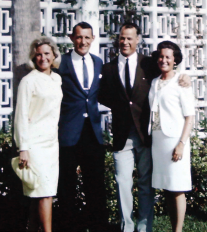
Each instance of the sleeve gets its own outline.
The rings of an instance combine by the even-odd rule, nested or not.
[[[193,92],[192,87],[180,87],[181,92],[180,96],[181,104],[184,117],[185,116],[195,115],[195,104]]]
[[[58,82],[61,86],[62,84],[62,80],[61,76],[57,73],[53,72],[52,74]]]
[[[100,81],[100,84],[98,98],[98,102],[110,108],[114,107],[113,106],[113,99],[111,91],[111,87],[108,81],[109,75],[107,75],[107,71],[105,67],[105,64],[103,67],[102,73],[102,77]]]
[[[32,86],[33,88],[33,83],[26,78],[27,79],[23,78],[19,85],[18,90],[17,97],[17,101],[15,114],[14,125],[14,137],[16,144],[16,145],[19,149],[20,150],[28,150],[29,146],[28,145],[28,136],[29,130],[28,132],[29,122],[29,109],[33,91]]]

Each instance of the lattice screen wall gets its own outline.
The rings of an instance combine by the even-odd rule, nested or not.
[[[199,120],[202,119],[204,114],[207,115],[207,93],[206,89],[207,67],[207,0],[176,0],[171,2],[176,3],[176,9],[166,7],[165,0],[132,0],[137,6],[138,12],[140,12],[140,20],[135,22],[142,28],[142,37],[141,42],[138,47],[138,51],[149,56],[160,41],[167,39],[177,43],[181,48],[184,56],[184,60],[179,68],[182,73],[187,73],[191,78],[192,84],[196,99],[196,118],[195,116],[196,125]],[[81,4],[90,4],[95,0],[79,0],[77,4],[73,7],[69,4],[60,3],[58,0],[40,0],[41,10],[41,32],[46,35],[53,36],[54,40],[60,45],[65,52],[72,46],[70,39],[64,34],[70,34],[73,26],[83,19],[84,10]],[[11,31],[11,0],[0,0],[0,127],[2,127],[12,111],[12,82]],[[109,53],[113,48],[112,42],[109,38],[106,28],[110,28],[118,34],[120,25],[123,21],[122,13],[122,9],[117,7],[116,0],[101,0],[102,3],[108,3],[108,6],[100,6],[97,10],[91,5],[88,14],[94,19],[90,22],[97,20],[99,27],[97,31],[96,38],[97,47],[94,47],[92,52],[100,55],[104,62],[109,61]],[[67,17],[56,17],[62,13],[66,13]]]

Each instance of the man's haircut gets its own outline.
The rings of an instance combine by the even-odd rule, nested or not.
[[[136,30],[136,34],[139,35],[141,34],[141,30],[137,24],[130,22],[126,22],[120,27],[120,31],[121,31],[123,27],[128,28],[135,28]]]
[[[84,22],[81,22],[77,24],[73,27],[72,36],[75,36],[76,32],[76,27],[79,26],[83,29],[91,29],[92,35],[93,37],[93,30],[92,26],[88,23],[83,21]]]

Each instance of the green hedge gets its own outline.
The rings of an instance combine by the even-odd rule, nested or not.
[[[192,189],[193,190],[186,193],[187,203],[187,214],[191,215],[195,215],[201,219],[206,219],[207,213],[207,139],[206,135],[207,131],[207,119],[205,119],[200,122],[200,128],[202,128],[199,133],[198,130],[194,130],[190,140],[191,142],[191,160],[192,182],[193,184]],[[107,195],[107,202],[109,210],[109,221],[115,223],[119,220],[118,215],[117,195],[116,188],[116,184],[114,176],[114,163],[112,154],[109,149],[106,153],[105,167],[106,165],[105,179]],[[167,211],[165,201],[164,190],[156,190],[155,197],[155,204],[154,208],[155,216],[166,215]],[[137,174],[135,169],[134,174],[134,184],[133,188],[134,200],[134,213],[136,213],[138,206],[138,198],[137,200],[138,190],[136,185],[137,181]],[[105,134],[105,140],[107,144],[112,144],[112,139],[109,134]],[[198,135],[201,131],[203,135],[202,137]]]
[[[207,206],[207,138],[200,138],[198,135],[198,131],[194,131],[194,134],[191,138],[191,160],[192,170],[193,190],[186,194],[187,200],[187,213],[193,215],[199,216],[201,219],[206,218]],[[118,210],[116,183],[114,176],[114,163],[112,153],[109,148],[106,153],[105,166],[105,180],[107,199],[107,203],[109,211],[109,222],[113,223],[117,223],[119,221]],[[9,180],[11,168],[10,165],[11,151],[12,153],[11,144],[11,131],[10,127],[8,133],[0,132],[0,141],[2,149],[0,153],[0,199],[4,198],[9,195],[10,188],[10,184]],[[163,215],[167,214],[164,195],[162,190],[156,190],[155,199],[155,216]],[[133,189],[134,199],[134,212],[136,213],[138,206],[138,201],[137,196],[138,190],[136,186],[137,180],[137,174],[135,169],[134,174],[134,185]],[[207,133],[207,121],[206,119],[200,122],[200,126],[204,135]],[[106,143],[109,145],[112,144],[112,139],[109,134],[105,133],[104,135]],[[82,195],[81,184],[80,185],[80,192],[77,194]],[[79,207],[81,207],[81,199],[78,200]],[[56,201],[55,205],[57,206],[58,202]],[[78,183],[82,183],[81,181]]]

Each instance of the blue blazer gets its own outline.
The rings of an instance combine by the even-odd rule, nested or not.
[[[98,101],[97,97],[99,88],[100,76],[103,64],[100,58],[92,54],[90,54],[94,63],[94,78],[90,90],[88,94],[85,92],[80,84],[76,75],[71,56],[71,52],[63,55],[61,63],[58,72],[62,78],[62,82],[63,100],[62,100],[60,117],[59,126],[59,142],[60,146],[71,146],[76,145],[80,137],[83,127],[85,118],[84,115],[87,111],[96,137],[99,143],[103,144],[102,132],[101,127],[101,118],[100,114],[98,110]]]

